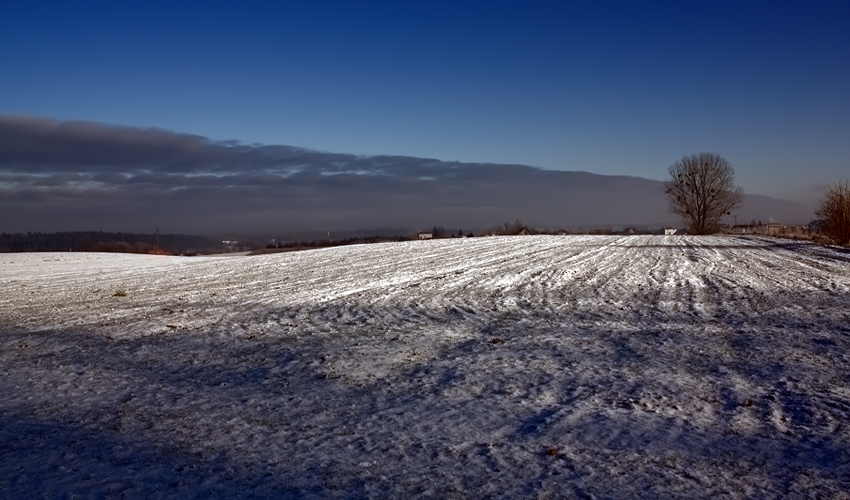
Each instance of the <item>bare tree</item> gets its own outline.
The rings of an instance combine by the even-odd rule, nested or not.
[[[728,161],[716,154],[702,152],[697,154],[686,156],[669,167],[670,178],[665,184],[671,212],[680,216],[691,225],[689,230],[696,234],[710,234],[718,231],[721,217],[742,203],[744,195],[742,189],[734,185],[734,171]]]
[[[819,217],[823,219],[825,234],[836,243],[841,245],[850,243],[850,182],[840,181],[832,186],[828,187],[824,198],[820,200],[819,205],[815,213]]]

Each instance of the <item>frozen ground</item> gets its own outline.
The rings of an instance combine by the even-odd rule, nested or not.
[[[850,497],[850,253],[775,238],[637,237],[507,237],[383,244],[260,256],[193,258],[97,254],[0,254],[0,496],[12,498],[203,498],[637,498],[703,498]]]

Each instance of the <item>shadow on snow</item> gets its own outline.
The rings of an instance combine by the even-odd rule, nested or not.
[[[736,491],[743,484],[756,484],[765,495],[832,493],[850,488],[850,446],[844,424],[850,416],[850,401],[829,389],[833,384],[850,384],[850,331],[843,323],[825,318],[797,329],[797,319],[772,312],[715,316],[695,323],[691,313],[668,313],[656,327],[618,331],[616,321],[600,321],[593,311],[477,313],[462,305],[424,315],[389,332],[376,332],[367,325],[345,326],[345,339],[321,332],[296,336],[286,329],[254,337],[228,332],[179,332],[114,341],[97,332],[96,325],[76,331],[23,332],[12,330],[1,334],[5,375],[0,387],[0,488],[18,499],[74,493],[95,497],[121,494],[167,498],[234,497],[317,498],[369,498],[473,496],[656,496],[679,497]],[[328,326],[329,306],[305,312],[279,308],[270,315]],[[396,318],[396,311],[367,310],[363,316]],[[439,336],[447,327],[463,335]]]

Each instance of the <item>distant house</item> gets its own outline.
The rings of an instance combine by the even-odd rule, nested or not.
[[[518,235],[530,235],[535,234],[527,227],[523,227],[515,234]]]
[[[675,235],[678,229],[665,227],[664,230],[664,234],[667,235]]]
[[[433,237],[433,233],[429,232],[419,232],[417,236],[418,240],[423,240],[432,239]]]

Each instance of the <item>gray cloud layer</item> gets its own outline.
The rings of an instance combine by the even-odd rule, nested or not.
[[[274,231],[307,228],[407,227],[414,229],[436,225],[459,227],[487,227],[518,218],[535,225],[566,226],[606,224],[659,224],[676,221],[668,214],[660,182],[631,177],[542,170],[528,166],[453,162],[398,156],[359,156],[320,152],[289,146],[271,146],[212,141],[204,137],[161,130],[123,127],[80,121],[61,122],[43,118],[0,116],[0,231],[99,229],[149,232],[155,225],[170,231],[204,233],[230,231]],[[759,210],[800,210],[793,203]],[[766,213],[755,219],[789,215]]]

